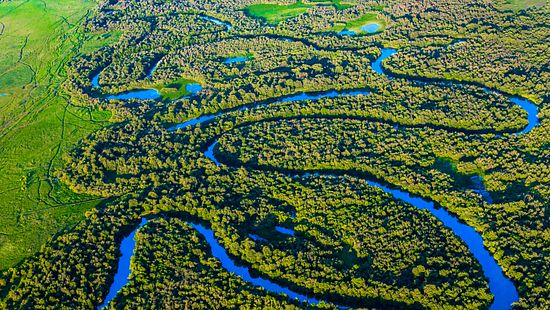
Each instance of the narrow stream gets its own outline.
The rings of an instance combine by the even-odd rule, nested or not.
[[[312,100],[317,100],[323,98],[333,98],[349,96],[367,95],[371,93],[366,90],[360,90],[333,91],[335,90],[318,92],[304,92],[296,94],[283,96],[266,100],[262,102],[256,102],[239,107],[231,110],[239,110],[243,111],[252,108],[279,103]],[[176,125],[169,128],[168,131],[174,131],[188,127],[204,123],[224,114],[229,111],[225,111],[209,115],[204,115],[197,117]]]
[[[162,60],[162,58],[158,60],[151,69],[147,75],[147,77],[150,81],[152,78],[154,73],[158,67]]]
[[[232,25],[229,23],[210,16],[205,15],[201,15],[200,18],[215,23],[213,24],[221,25],[225,26],[228,31],[232,29]]]
[[[202,235],[203,235],[211,248],[213,256],[219,259],[222,265],[226,270],[239,276],[244,280],[254,285],[262,287],[268,291],[276,293],[284,293],[292,299],[297,299],[301,301],[310,303],[311,304],[315,304],[319,303],[319,300],[307,296],[293,291],[287,288],[281,286],[269,280],[259,277],[258,278],[254,277],[250,274],[249,268],[237,266],[233,260],[228,255],[225,249],[218,242],[212,230],[199,224],[188,223]]]
[[[226,64],[239,63],[244,62],[249,60],[249,57],[241,56],[237,57],[234,57],[228,58],[223,62]]]

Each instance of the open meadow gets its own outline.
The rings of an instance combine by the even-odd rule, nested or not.
[[[61,230],[69,228],[83,218],[83,212],[102,201],[88,195],[76,195],[57,182],[51,172],[60,166],[62,154],[74,146],[79,139],[104,125],[110,114],[73,106],[61,87],[66,77],[65,63],[78,53],[86,38],[81,31],[81,22],[92,13],[96,1],[69,0],[55,1],[20,1],[0,2],[0,43],[3,47],[0,52],[0,108],[0,269],[4,269],[37,252],[46,241]]]

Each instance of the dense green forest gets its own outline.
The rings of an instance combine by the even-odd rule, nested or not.
[[[90,43],[77,50],[63,68],[66,73],[59,90],[76,110],[110,116],[109,122],[85,137],[72,150],[58,153],[63,163],[51,168],[52,184],[102,203],[81,212],[78,223],[73,218],[34,254],[0,272],[0,308],[18,309],[71,308],[95,309],[103,303],[117,270],[121,241],[146,217],[150,221],[137,232],[129,282],[108,305],[112,308],[338,308],[488,309],[495,298],[482,267],[466,243],[431,213],[404,202],[370,184],[371,179],[431,201],[480,233],[486,248],[519,291],[518,309],[547,309],[550,305],[550,122],[548,54],[549,5],[535,1],[362,1],[278,1],[242,0],[214,1],[101,0],[80,24]],[[310,305],[256,286],[223,268],[207,242],[189,223],[200,223],[211,228],[219,242],[235,262],[250,269],[250,273],[324,302]],[[340,29],[357,29],[360,22],[374,21],[384,26],[376,33],[339,34]],[[131,94],[138,89],[159,93],[154,99],[109,100],[111,94]],[[530,100],[537,111],[536,125],[528,111],[510,100],[510,94]],[[398,51],[382,62],[382,73],[374,64],[388,47]],[[186,88],[196,83],[203,88],[197,92]],[[212,146],[214,159],[204,154]]]

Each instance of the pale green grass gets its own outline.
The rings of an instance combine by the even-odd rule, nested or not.
[[[386,22],[383,20],[378,18],[375,13],[367,13],[357,19],[341,23],[334,26],[333,31],[338,32],[345,30],[353,31],[360,35],[366,33],[360,29],[365,25],[373,23],[378,24],[381,28],[376,32],[380,32],[384,30],[386,26]]]
[[[71,193],[51,177],[51,172],[61,165],[61,155],[73,147],[78,140],[108,123],[109,113],[92,111],[70,106],[60,87],[65,78],[64,64],[76,54],[86,38],[78,26],[95,4],[95,1],[75,0],[31,0],[0,2],[0,28],[4,28],[0,41],[0,92],[8,95],[0,97],[0,270],[10,267],[39,250],[43,244],[62,229],[70,227],[83,218],[84,211],[98,204],[99,200]]]
[[[502,6],[501,7],[502,9],[513,10],[518,11],[516,10],[521,10],[526,9],[530,7],[537,6],[542,6],[547,5],[547,1],[541,0],[509,0]]]
[[[303,1],[298,1],[295,3],[287,5],[266,3],[253,4],[246,7],[244,12],[249,16],[260,19],[270,24],[276,24],[286,19],[298,16],[307,12],[308,9],[319,5],[328,6],[332,6],[337,10],[343,10],[354,6],[354,4],[349,3],[338,0],[314,0],[309,2]]]
[[[112,32],[92,34],[89,39],[85,41],[79,51],[84,54],[89,53],[103,46],[108,46],[113,44],[119,40],[123,33],[122,31],[114,31]]]

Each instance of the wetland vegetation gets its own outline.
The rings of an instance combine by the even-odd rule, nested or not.
[[[531,1],[311,1],[208,1],[99,0],[72,22],[66,49],[50,61],[60,75],[51,82],[60,96],[48,100],[37,117],[53,117],[50,123],[31,122],[24,136],[13,128],[6,137],[29,138],[28,150],[36,150],[39,130],[60,130],[63,143],[46,138],[43,148],[54,148],[54,154],[14,159],[19,149],[1,140],[15,178],[6,184],[19,189],[5,199],[39,196],[37,207],[28,202],[6,203],[1,247],[12,251],[1,253],[0,308],[163,308],[331,308],[346,307],[489,309],[546,309],[550,304],[550,241],[548,230],[550,195],[550,121],[548,56],[548,4]],[[24,97],[35,81],[31,79],[14,88],[0,88],[0,101]],[[36,2],[0,3],[2,22],[19,8]],[[26,235],[34,244],[29,252],[13,250]],[[45,215],[31,217],[24,212],[28,204]],[[44,232],[15,235],[42,224]],[[152,97],[135,97],[136,89],[154,92]],[[15,62],[12,70],[24,70],[25,64]],[[45,168],[26,170],[30,162]],[[340,31],[352,31],[357,35],[339,35]],[[13,118],[5,113],[6,124]]]

